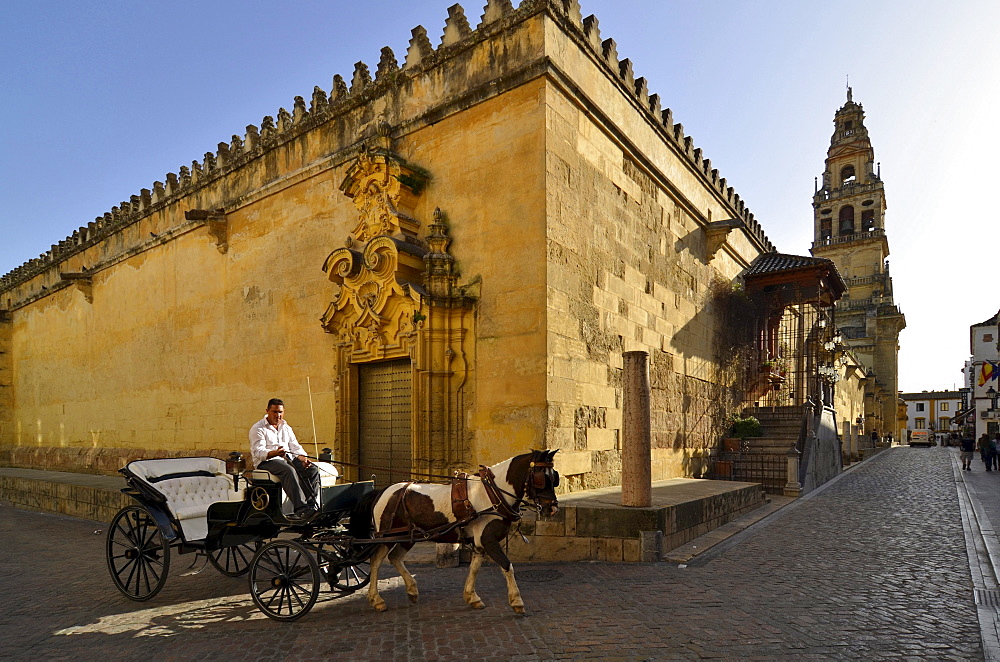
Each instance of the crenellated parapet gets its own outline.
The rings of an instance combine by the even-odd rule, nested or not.
[[[318,126],[344,116],[386,94],[399,90],[407,80],[422,75],[476,44],[534,16],[544,13],[553,18],[574,40],[591,53],[593,58],[632,100],[637,108],[655,125],[662,138],[684,157],[702,180],[732,211],[734,216],[765,251],[775,250],[745,203],[684,132],[683,125],[675,122],[670,108],[662,108],[659,95],[649,92],[646,78],[636,77],[631,60],[618,58],[616,41],[601,36],[596,16],[582,17],[578,0],[523,0],[516,9],[510,0],[487,0],[477,26],[473,28],[463,7],[457,3],[448,8],[440,40],[436,48],[422,25],[414,28],[401,65],[391,47],[383,47],[373,76],[369,65],[359,60],[349,79],[334,75],[329,93],[317,86],[308,97],[294,97],[291,111],[281,107],[275,115],[263,117],[259,126],[248,124],[243,135],[234,135],[201,158],[164,175],[163,181],[153,182],[150,189],[143,189],[38,256],[0,277],[0,293],[41,275],[62,262],[147,217],[198,192],[263,155],[286,144]]]
[[[734,212],[734,216],[766,253],[775,250],[760,224],[741,198],[712,165],[710,159],[705,158],[701,149],[694,146],[693,139],[685,135],[683,125],[675,122],[670,108],[662,108],[659,95],[650,92],[645,78],[636,76],[630,59],[619,59],[616,41],[610,38],[602,38],[598,19],[593,15],[578,20],[580,13],[578,0],[554,0],[554,4],[561,8],[560,17],[570,33],[582,37],[578,41],[587,47],[597,61],[602,64],[607,75],[618,82],[621,89],[633,99],[636,106],[652,120],[667,143],[672,145],[691,165],[708,187],[716,191],[719,196]]]

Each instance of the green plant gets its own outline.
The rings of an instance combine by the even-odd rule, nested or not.
[[[758,419],[752,416],[745,417],[734,417],[733,421],[730,427],[730,434],[741,439],[745,439],[749,437],[759,437],[763,435],[762,427]]]
[[[415,173],[412,175],[404,173],[403,174],[397,175],[396,178],[399,182],[408,187],[413,191],[414,195],[419,195],[426,184],[427,178],[420,173]]]
[[[773,373],[778,373],[783,375],[785,373],[786,365],[785,361],[779,357],[774,359],[770,359],[765,361],[760,364],[760,368],[763,370],[765,369]]]

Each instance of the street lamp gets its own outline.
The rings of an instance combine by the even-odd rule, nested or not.
[[[991,409],[995,411],[998,407],[998,398],[1000,398],[1000,393],[991,385],[985,394],[991,399]]]

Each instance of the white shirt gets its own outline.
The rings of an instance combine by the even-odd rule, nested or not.
[[[298,441],[290,425],[285,420],[280,420],[277,426],[270,425],[265,417],[252,426],[249,432],[249,436],[252,462],[255,468],[268,459],[267,453],[280,448],[294,456],[308,455]]]

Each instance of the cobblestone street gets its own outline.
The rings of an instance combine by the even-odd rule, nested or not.
[[[621,565],[591,563],[518,566],[517,574],[529,615],[519,618],[507,607],[502,573],[488,565],[480,575],[479,592],[489,607],[481,612],[467,608],[461,597],[466,570],[413,566],[421,590],[420,603],[412,606],[394,572],[380,584],[390,611],[375,614],[361,594],[336,598],[324,592],[315,608],[299,622],[281,625],[262,616],[247,597],[246,580],[223,577],[209,566],[199,575],[183,576],[192,556],[174,556],[166,588],[148,603],[130,603],[114,589],[105,567],[103,524],[0,508],[0,588],[8,603],[1,616],[0,658],[48,659],[310,659],[426,660],[468,658],[515,660],[566,658],[697,660],[702,659],[984,659],[975,589],[963,524],[964,476],[955,470],[955,449],[898,447],[857,466],[809,498],[799,500],[681,567],[668,563]],[[1000,489],[1000,473],[974,476],[973,499],[995,499]]]

